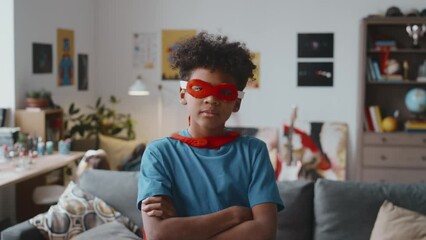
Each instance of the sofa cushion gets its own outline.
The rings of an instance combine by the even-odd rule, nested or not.
[[[20,223],[19,223],[8,228],[2,231],[1,230],[1,234],[0,239],[9,240],[29,239],[34,240],[42,240],[46,239],[44,237],[38,229],[28,221],[24,221]]]
[[[29,220],[30,223],[37,227],[46,239],[70,239],[89,229],[94,228],[107,222],[110,222],[115,220],[121,222],[134,232],[139,233],[138,227],[131,222],[128,217],[124,216],[106,203],[102,199],[85,192],[72,182],[70,182],[63,194],[60,197],[57,205],[51,206],[47,212],[38,215]]]
[[[99,148],[104,150],[107,154],[107,158],[110,166],[112,170],[117,170],[117,166],[129,155],[132,153],[136,146],[137,146],[142,142],[135,140],[125,140],[117,138],[107,136],[103,135],[99,135]]]
[[[380,209],[376,220],[374,226],[371,236],[370,240],[381,240],[404,239],[426,239],[426,215],[421,214],[404,208],[401,208],[395,205],[388,201],[385,201],[382,205]]]
[[[345,239],[362,240],[369,239],[378,213],[382,204],[386,199],[401,207],[424,214],[426,213],[426,184],[369,183],[363,182],[352,182],[348,181],[344,182],[320,179],[315,182],[314,201],[315,225],[314,239],[319,240],[338,240]]]
[[[79,186],[84,190],[102,199],[117,210],[119,211],[125,216],[129,217],[132,222],[142,228],[141,212],[136,208],[137,194],[138,190],[137,189],[138,178],[139,172],[127,172],[113,171],[93,169],[89,169],[82,174],[79,178]]]
[[[278,222],[277,239],[307,240],[312,240],[313,234],[313,206],[314,184],[313,182],[300,180],[296,181],[281,181],[277,183],[281,198],[286,208],[278,214]]]
[[[95,228],[93,228],[79,235],[75,238],[72,240],[95,240],[93,239],[111,240],[125,239],[132,240],[140,240],[141,238],[136,235],[129,230],[121,223],[117,221],[114,221],[107,223]]]

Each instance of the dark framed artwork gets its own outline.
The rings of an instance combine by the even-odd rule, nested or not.
[[[5,127],[6,124],[7,110],[6,108],[0,108],[0,127]]]
[[[298,62],[298,86],[333,86],[333,62]]]
[[[33,60],[33,73],[37,74],[40,73],[52,73],[52,44],[34,43],[32,44]]]
[[[86,54],[78,54],[78,90],[84,91],[88,90],[88,74],[89,68],[88,63],[89,65],[88,59],[88,55]]]
[[[333,58],[334,38],[334,33],[302,33],[298,35],[298,58]]]

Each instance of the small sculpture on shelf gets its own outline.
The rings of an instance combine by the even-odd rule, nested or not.
[[[420,82],[426,82],[426,59],[419,67],[418,72],[417,81]]]
[[[408,25],[406,26],[406,30],[408,34],[413,40],[412,48],[420,48],[419,42],[419,38],[421,38],[424,34],[426,31],[426,26],[425,24],[421,25],[413,24],[412,25]]]

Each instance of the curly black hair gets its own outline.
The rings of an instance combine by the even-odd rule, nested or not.
[[[252,63],[252,58],[249,51],[246,47],[244,43],[238,42],[229,42],[227,36],[215,35],[203,31],[191,38],[182,41],[178,43],[178,48],[171,53],[170,62],[173,69],[179,69],[180,77],[185,80],[188,80],[192,71],[197,68],[206,68],[214,71],[218,70],[230,75],[236,80],[238,90],[243,90],[247,83],[248,79],[253,77],[253,70],[257,67]]]

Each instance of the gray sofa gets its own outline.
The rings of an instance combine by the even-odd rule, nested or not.
[[[426,184],[382,184],[376,183],[340,182],[325,180],[319,180],[314,183],[306,181],[278,182],[281,196],[286,206],[285,210],[279,213],[279,218],[277,239],[302,240],[353,240],[364,240],[369,239],[379,209],[384,200],[388,200],[401,207],[409,209],[426,214]],[[140,214],[136,207],[136,201],[138,172],[123,172],[99,170],[88,170],[80,177],[79,186],[84,190],[97,196],[128,217],[138,225],[142,226]],[[28,239],[34,240],[43,239],[38,230],[26,221],[4,230],[1,234],[3,240]],[[94,239],[92,234],[89,239]]]

